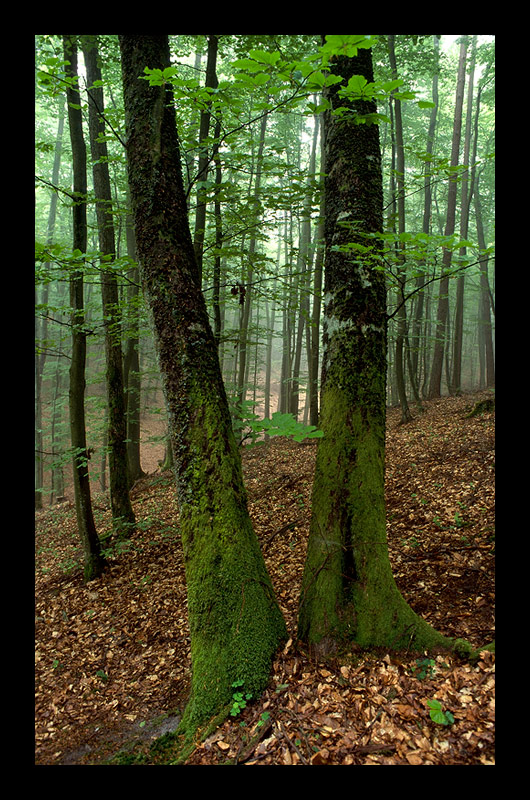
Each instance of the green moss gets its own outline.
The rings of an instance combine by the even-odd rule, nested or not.
[[[231,701],[233,681],[242,680],[246,691],[257,697],[268,684],[272,661],[279,644],[287,637],[286,629],[248,513],[239,452],[234,439],[222,389],[205,368],[188,383],[189,423],[186,428],[175,426],[172,432],[180,502],[180,524],[185,561],[191,643],[192,677],[191,695],[180,728],[187,736],[215,715]]]
[[[351,643],[364,647],[381,647],[416,650],[453,647],[453,643],[433,629],[414,612],[402,597],[394,581],[388,554],[384,498],[384,430],[380,415],[365,407],[352,408],[347,401],[347,394],[337,388],[328,387],[323,398],[322,421],[325,436],[319,444],[313,496],[313,510],[306,566],[304,573],[299,622],[299,634],[319,655],[326,655]]]

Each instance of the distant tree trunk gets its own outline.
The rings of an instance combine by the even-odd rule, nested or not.
[[[42,509],[42,492],[44,484],[43,448],[42,387],[43,374],[46,360],[47,319],[43,318],[40,326],[36,324],[36,335],[44,344],[40,353],[36,356],[35,365],[35,429],[36,433],[35,446],[36,455],[35,464],[35,508]],[[64,97],[59,97],[59,117],[51,180],[52,185],[57,186],[59,182],[59,176],[62,148],[62,141],[64,129]],[[51,195],[47,229],[47,243],[52,245],[57,211],[57,193],[53,191]],[[43,294],[40,300],[43,306],[47,305],[49,284],[45,283],[43,287]],[[39,302],[37,296],[35,302]]]
[[[84,552],[84,575],[86,582],[99,577],[103,570],[105,563],[93,517],[88,466],[90,454],[87,448],[84,405],[85,395],[86,334],[84,314],[83,262],[81,257],[79,266],[73,270],[70,282],[70,303],[72,310],[72,348],[69,399],[71,442],[73,453],[73,476],[77,521]],[[73,192],[76,199],[73,206],[73,250],[85,254],[87,241],[86,206],[87,180],[86,175],[86,150],[83,135],[81,108],[78,88],[72,84],[67,88],[68,117],[72,152],[73,176]],[[74,80],[77,76],[77,45],[74,36],[64,35],[63,41],[67,75]]]
[[[474,187],[474,170],[472,169],[470,156],[471,152],[472,116],[474,81],[474,73],[476,53],[476,38],[474,36],[469,71],[465,134],[464,138],[463,161],[466,170],[462,177],[461,188],[460,235],[463,240],[467,239],[470,213],[470,208]],[[455,305],[455,316],[453,344],[453,358],[451,382],[449,390],[452,395],[460,395],[462,388],[462,355],[464,328],[464,306],[465,272],[461,272],[457,280],[457,289]],[[459,257],[465,257],[468,248],[464,247],[459,250]]]
[[[217,145],[221,132],[221,119],[219,114],[214,131],[214,136],[216,143],[216,151],[214,155],[215,169],[215,191],[214,206],[215,228],[215,244],[216,252],[214,258],[213,281],[213,296],[212,300],[214,324],[214,334],[216,341],[219,352],[222,328],[222,317],[220,296],[221,276],[221,250],[223,242],[223,232],[222,217],[220,195],[222,183],[222,171],[221,160],[217,149]]]
[[[234,436],[215,343],[202,293],[187,216],[172,93],[167,85],[153,86],[138,78],[146,67],[164,69],[171,63],[167,35],[120,35],[125,110],[126,114],[128,173],[144,292],[151,314],[169,418],[179,505],[179,521],[185,564],[191,644],[192,674],[191,695],[179,730],[187,736],[232,700],[233,681],[241,681],[245,692],[258,695],[267,684],[274,653],[287,633],[247,510],[239,451]]]
[[[449,272],[451,264],[451,250],[445,247],[443,253],[442,273],[439,288],[438,304],[434,352],[429,387],[429,399],[441,396],[441,383],[444,359],[446,332],[449,310]],[[467,47],[467,37],[464,36],[461,41],[455,105],[451,158],[451,167],[456,167],[459,162],[459,153],[461,137],[463,100],[464,95]],[[450,178],[448,191],[447,212],[445,231],[445,236],[451,236],[455,230],[457,192],[458,182],[457,178]]]
[[[405,384],[404,353],[404,346],[406,338],[407,326],[405,295],[405,287],[406,279],[402,265],[405,260],[405,247],[402,241],[397,248],[398,262],[398,279],[399,285],[397,319],[397,329],[395,353],[396,379],[398,393],[401,410],[401,423],[409,422],[412,418],[409,408]],[[403,234],[406,228],[405,219],[405,157],[401,108],[400,100],[393,98],[394,105],[396,161],[397,173],[397,199],[398,233]],[[397,78],[397,66],[395,52],[395,35],[389,35],[388,39],[390,62],[393,77]]]
[[[68,448],[68,436],[65,424],[65,406],[64,399],[67,392],[68,373],[64,366],[65,359],[62,353],[63,345],[60,341],[56,362],[53,396],[51,402],[51,418],[50,435],[52,456],[50,506],[65,495],[65,483],[63,463],[61,456]]]
[[[198,184],[194,239],[195,254],[200,275],[202,280],[203,251],[206,223],[207,191],[202,184],[208,179],[208,170],[210,159],[207,141],[209,136],[211,113],[209,103],[201,112],[200,119],[199,144],[199,158],[197,180]],[[205,88],[216,89],[218,84],[216,72],[216,67],[218,44],[218,37],[214,35],[208,35],[208,48],[206,72]]]
[[[140,442],[141,436],[140,425],[141,403],[141,379],[139,349],[140,344],[139,331],[140,318],[139,287],[140,278],[138,265],[135,263],[128,272],[127,297],[127,325],[128,329],[125,348],[123,381],[126,388],[127,446],[128,473],[130,486],[145,474],[141,465],[141,453]],[[128,212],[126,223],[127,254],[133,262],[137,261],[133,216]]]
[[[419,388],[420,368],[420,352],[423,347],[424,362],[427,357],[426,337],[421,337],[422,322],[426,305],[423,287],[425,283],[425,274],[421,268],[416,281],[417,299],[411,338],[411,379]],[[434,150],[434,145],[439,98],[438,86],[439,68],[439,36],[433,35],[433,44],[435,59],[434,71],[432,83],[432,101],[434,105],[431,111],[426,142],[426,153],[431,156]],[[431,234],[432,193],[430,169],[429,162],[426,161],[424,183],[424,201],[422,227],[422,233]],[[423,387],[419,396],[424,396]],[[424,369],[424,380],[428,371]]]
[[[337,248],[354,240],[366,246],[371,242],[370,235],[383,229],[381,158],[378,125],[353,123],[354,114],[374,113],[375,103],[356,101],[351,118],[326,112],[325,132],[326,152],[326,233],[324,344],[320,426],[324,434],[318,445],[312,502],[312,512],[307,555],[302,582],[298,634],[317,656],[327,656],[354,641],[360,646],[409,647],[413,650],[449,642],[416,615],[401,596],[392,575],[387,549],[384,478],[386,397],[386,302],[385,275],[378,268],[378,245],[360,260]],[[371,50],[359,50],[356,57],[339,56],[333,60],[333,70],[347,82],[352,75],[361,75],[373,82]],[[328,90],[332,108],[346,103],[337,93],[341,83]],[[346,220],[356,221],[355,227],[344,226]]]
[[[293,368],[293,377],[291,395],[291,413],[298,420],[299,408],[300,382],[300,372],[302,349],[304,332],[309,328],[311,322],[310,313],[310,295],[312,290],[310,284],[311,265],[313,257],[313,249],[311,241],[311,220],[313,201],[313,189],[315,178],[317,145],[318,141],[318,118],[315,118],[315,122],[308,170],[306,196],[302,211],[302,217],[300,225],[298,266],[299,302],[299,314]],[[308,386],[306,390],[306,409],[309,401],[309,386],[311,382],[311,358],[310,335],[305,338],[310,343],[307,349],[308,365]]]
[[[314,272],[313,299],[311,318],[311,342],[309,396],[310,409],[309,424],[315,426],[319,425],[319,394],[318,390],[319,382],[320,336],[320,330],[323,259],[324,250],[322,246],[322,241],[324,237],[324,195],[323,178],[321,178],[320,205],[320,213],[316,235],[315,266]],[[321,153],[320,173],[325,174],[324,148],[321,117],[317,117],[320,129]],[[318,124],[315,120],[315,129]]]
[[[248,337],[252,295],[252,283],[254,271],[254,260],[257,244],[257,236],[254,228],[250,238],[248,254],[248,263],[246,271],[246,275],[242,276],[242,283],[244,287],[244,293],[240,298],[243,302],[241,308],[239,339],[239,367],[237,383],[239,408],[243,408],[246,395],[246,389],[245,385],[247,364]],[[256,165],[255,181],[250,204],[254,209],[255,213],[253,224],[257,227],[259,215],[259,198],[261,186],[262,164],[268,115],[264,114],[261,120]]]
[[[488,259],[487,255],[480,258],[480,286],[481,290],[479,320],[481,349],[484,356],[485,370],[481,369],[481,387],[484,383],[487,388],[493,388],[495,384],[495,364],[491,315],[492,311],[491,292],[488,276]],[[481,199],[479,189],[479,179],[477,178],[475,193],[475,209],[478,245],[480,250],[484,252],[486,247],[482,215]]]
[[[114,224],[107,148],[105,140],[104,103],[103,88],[99,83],[102,77],[99,61],[97,38],[85,37],[83,50],[88,84],[88,96],[89,126],[92,161],[93,182],[96,201],[99,247],[102,255],[111,260],[102,263],[101,284],[105,339],[106,365],[106,382],[108,413],[107,441],[109,462],[109,484],[113,524],[116,533],[126,532],[136,522],[130,499],[127,454],[127,423],[123,371],[123,361],[121,341],[121,315],[117,280],[112,271],[112,263],[116,258]]]

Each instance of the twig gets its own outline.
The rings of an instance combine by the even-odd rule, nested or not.
[[[301,752],[285,731],[281,723],[277,721],[276,725],[277,729],[282,737],[286,740],[288,747],[295,753],[296,753],[303,765],[310,765],[310,763]]]

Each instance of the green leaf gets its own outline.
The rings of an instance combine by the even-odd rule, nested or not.
[[[368,84],[368,82],[364,76],[360,75],[354,75],[349,78],[346,89],[347,93],[362,94]]]
[[[382,83],[382,89],[386,92],[391,92],[395,89],[404,84],[404,81],[401,79],[394,80]]]
[[[437,700],[428,700],[427,704],[430,710],[430,718],[437,724],[446,725],[454,723],[454,716],[449,712],[443,712],[441,703]]]
[[[233,66],[239,70],[246,70],[250,72],[260,72],[265,71],[266,67],[252,59],[244,58],[246,59],[239,59],[233,62]]]
[[[322,53],[330,56],[335,55],[343,55],[353,57],[356,55],[359,48],[371,48],[375,43],[375,37],[364,35],[326,35],[326,41],[321,49]]]
[[[280,60],[281,56],[280,52],[276,51],[269,53],[265,51],[259,50],[250,50],[249,53],[250,57],[256,61],[270,65],[274,65]]]

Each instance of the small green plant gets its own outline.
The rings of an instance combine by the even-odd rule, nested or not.
[[[260,716],[260,718],[256,726],[258,728],[262,727],[267,722],[270,717],[270,712],[263,712]]]
[[[402,546],[407,546],[413,548],[420,547],[421,545],[420,541],[413,535],[409,537],[402,539],[401,542]]]
[[[230,715],[234,717],[239,715],[246,706],[248,701],[251,699],[252,695],[249,693],[245,693],[242,691],[235,691],[232,696],[232,704],[230,712]],[[237,689],[243,686],[244,682],[243,680],[239,680],[232,683],[232,688]]]
[[[417,658],[416,661],[416,666],[412,667],[412,671],[418,679],[422,680],[428,677],[430,678],[434,676],[435,670],[435,663],[434,659],[430,658],[425,658],[421,659]]]
[[[109,678],[108,674],[103,670],[101,669],[97,671],[96,672],[96,676],[100,678],[103,682],[106,682]]]
[[[454,723],[454,717],[450,711],[442,711],[442,704],[437,700],[428,700],[427,703],[430,713],[430,717],[436,724],[445,725],[449,725]]]
[[[312,425],[306,425],[296,420],[292,414],[288,413],[274,412],[270,418],[261,419],[254,411],[255,402],[245,401],[242,405],[237,398],[230,398],[229,403],[231,407],[231,412],[233,428],[240,445],[244,443],[248,445],[256,445],[264,442],[264,436],[282,436],[290,438],[296,442],[302,442],[307,439],[323,437],[323,432]]]

